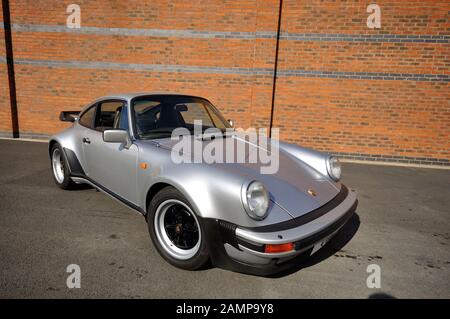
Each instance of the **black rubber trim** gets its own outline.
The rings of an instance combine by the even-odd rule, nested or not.
[[[236,237],[235,232],[237,225],[221,220],[218,220],[219,231],[223,242],[228,243],[234,247],[238,249],[239,249],[238,242]]]
[[[270,225],[255,227],[241,227],[241,228],[256,232],[272,232],[281,231],[301,226],[310,222],[320,217],[335,208],[339,205],[347,198],[349,191],[345,185],[341,184],[341,188],[339,193],[331,200],[322,206],[310,212],[298,217],[279,223]]]
[[[248,248],[255,251],[264,252],[265,248],[263,244],[258,244],[250,242],[244,239],[240,238],[236,236],[236,231],[237,225],[221,220],[217,220],[218,224],[220,233],[223,243],[227,243],[240,250],[239,244]]]
[[[358,201],[355,201],[351,208],[341,217],[335,222],[324,229],[308,237],[298,241],[294,243],[295,245],[295,250],[298,250],[306,248],[314,244],[324,238],[325,238],[341,228],[351,217],[354,213],[357,207]]]
[[[237,237],[237,242],[241,245],[245,247],[254,251],[261,252],[265,253],[265,246],[264,244],[260,244],[260,245],[247,241],[244,239]]]
[[[85,176],[85,173],[75,153],[71,150],[67,148],[63,148],[65,154],[68,162],[71,175],[78,175]]]

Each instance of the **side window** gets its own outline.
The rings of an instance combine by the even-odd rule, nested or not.
[[[119,128],[120,124],[121,111],[124,109],[124,103],[121,101],[110,101],[104,102],[99,104],[95,120],[94,128],[99,131],[103,131],[107,129]]]
[[[94,106],[92,106],[92,107],[82,114],[79,120],[79,124],[80,124],[83,126],[90,128],[92,128],[94,118],[95,114],[96,107]]]

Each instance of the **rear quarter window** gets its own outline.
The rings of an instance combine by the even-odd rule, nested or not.
[[[79,120],[79,124],[86,127],[91,128],[93,127],[93,119],[94,121],[96,107],[94,106],[92,107],[82,114]]]

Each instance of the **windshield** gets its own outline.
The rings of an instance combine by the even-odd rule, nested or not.
[[[188,129],[192,133],[194,130],[194,121],[201,121],[202,124],[201,129],[203,131],[209,128],[217,128],[223,132],[230,127],[229,123],[225,120],[215,107],[206,100],[196,97],[173,95],[151,95],[153,96],[140,97],[133,100],[132,107],[132,111],[134,115],[135,127],[138,139],[152,139],[157,138],[170,137],[174,129],[181,127]]]

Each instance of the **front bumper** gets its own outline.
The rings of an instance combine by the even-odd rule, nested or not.
[[[342,185],[340,193],[332,200],[318,209],[293,220],[269,226],[253,228],[244,228],[219,220],[209,220],[207,224],[215,229],[207,229],[207,234],[211,234],[211,231],[215,232],[214,238],[209,238],[211,257],[214,265],[231,270],[258,275],[271,275],[294,266],[300,260],[310,255],[316,251],[315,245],[325,242],[335,235],[351,217],[356,209],[357,205],[356,193]],[[285,252],[273,253],[265,253],[265,244],[284,244],[286,243],[294,243],[294,249]]]

